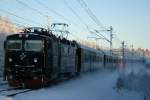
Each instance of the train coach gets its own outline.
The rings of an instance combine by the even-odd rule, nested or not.
[[[43,28],[33,27],[31,28],[27,28],[21,33],[11,35],[7,36],[6,40],[4,44],[5,52],[5,62],[4,75],[7,79],[10,86],[28,87],[31,88],[37,87],[44,86],[48,84],[53,80],[58,78],[62,76],[68,77],[79,74],[79,73],[87,71],[91,71],[105,66],[109,63],[116,63],[117,59],[113,60],[113,56],[108,55],[101,51],[85,46],[82,45],[74,41],[70,41],[66,39],[57,37],[53,35],[51,31],[49,32],[45,29]]]
[[[78,53],[77,57],[78,55],[78,66],[79,70],[77,71],[83,72],[88,71],[92,71],[103,67],[104,65],[103,61],[104,63],[104,54],[103,52],[89,47],[79,44],[78,43],[78,48],[77,53],[78,51],[77,55]]]
[[[104,56],[104,61],[103,59],[104,63],[104,67],[107,68],[111,68],[112,69],[117,67],[115,66],[117,66],[119,62],[119,58],[118,55],[117,55],[113,53],[109,54],[111,53],[107,51],[105,51]]]

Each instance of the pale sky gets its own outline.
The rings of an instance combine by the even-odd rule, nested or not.
[[[135,48],[141,47],[142,48],[149,48],[150,50],[150,44],[149,46],[150,41],[149,36],[150,38],[150,0],[84,0],[88,6],[103,25],[106,27],[112,26],[114,29],[114,31],[118,38],[122,41],[124,40],[127,44],[129,46],[133,44]],[[15,0],[0,0],[0,15],[5,16],[6,16],[17,23],[19,23],[26,26],[28,25],[33,26],[41,26],[41,25],[21,19],[15,17],[1,10],[4,10],[15,14],[26,19],[28,19],[33,21],[37,23],[40,23],[46,26],[47,26],[47,19],[45,16],[41,15],[36,11],[28,7],[31,7],[38,10],[38,11],[42,12],[42,14],[50,16],[50,23],[59,22],[64,22],[68,24],[69,24],[69,31],[74,34],[69,36],[71,37],[72,36],[75,40],[77,36],[78,37],[85,39],[87,39],[87,36],[91,36],[89,32],[86,28],[83,22],[85,23],[92,29],[103,30],[94,23],[83,9],[79,3],[77,1],[79,0],[37,0],[43,3],[41,4],[39,3],[35,0],[19,0],[27,4],[28,6],[20,4]],[[120,41],[117,41],[117,39],[114,39],[114,47],[119,47],[121,46]],[[100,40],[100,45],[105,47],[109,47],[108,43],[104,42],[104,40]],[[67,5],[68,5],[77,13],[80,18],[80,19],[75,15],[70,10]],[[105,33],[103,32],[101,33],[107,37],[108,37],[109,33]],[[49,7],[50,8],[43,7],[42,4]],[[66,17],[64,18],[58,15],[62,15]],[[59,14],[54,13],[53,9],[54,10]],[[93,39],[89,39],[89,41],[91,40]]]

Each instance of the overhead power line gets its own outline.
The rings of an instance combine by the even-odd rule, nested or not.
[[[95,35],[102,39],[104,39],[108,41],[110,40],[106,39],[106,37],[99,33],[98,35],[96,31],[94,32],[91,31],[89,27],[82,19],[75,11],[68,3],[66,0],[64,0],[64,2],[70,11],[79,19],[80,23],[83,23],[81,24],[85,25],[86,28],[84,29],[86,30],[90,32],[90,33],[94,33]]]
[[[27,19],[23,17],[21,17],[11,12],[1,9],[0,10],[0,11],[8,14],[16,17],[23,20],[31,23],[31,22],[35,24],[39,24],[37,25],[45,26],[43,24],[36,22],[32,20]]]
[[[84,0],[77,0],[78,2],[88,15],[100,28],[105,29],[106,29],[104,26],[98,19],[87,5]]]
[[[47,18],[47,15],[37,9],[34,8],[29,6],[29,5],[19,0],[15,0],[15,1],[24,6],[34,11],[43,16]],[[35,0],[35,1],[36,1],[37,0]]]
[[[19,20],[12,20],[16,23],[17,23],[22,26],[25,27],[31,26],[31,24],[26,23],[18,21]]]
[[[72,23],[77,26],[77,24],[63,15],[52,9],[43,3],[45,1],[40,2],[42,1],[36,0],[34,1],[37,2],[37,3],[45,8],[49,11],[50,11],[61,18],[62,18],[67,21],[71,23]]]
[[[62,18],[67,21],[74,25],[76,26],[74,27],[79,27],[80,28],[77,23],[74,22],[63,15],[54,10],[43,3],[44,1],[41,2],[40,0],[35,0],[35,2],[47,9],[49,11],[50,11],[61,18]],[[80,38],[71,32],[71,36],[72,35],[78,39]],[[76,33],[77,33],[77,32],[76,31]]]
[[[93,32],[91,31],[92,34],[94,34],[102,39],[103,39],[110,43],[110,40],[108,39],[104,36],[98,32],[97,31]],[[99,33],[99,34],[98,35],[98,33]]]
[[[86,29],[89,29],[89,27],[82,19],[75,11],[76,10],[72,10],[74,9],[68,4],[69,3],[65,0],[64,1],[65,4],[71,12],[76,16],[83,25],[85,25]]]
[[[19,27],[26,27],[18,22],[12,22],[13,24]],[[5,19],[2,19],[4,22],[9,24],[9,21]]]

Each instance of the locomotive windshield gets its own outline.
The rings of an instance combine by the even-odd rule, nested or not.
[[[10,50],[21,50],[22,48],[22,41],[20,40],[8,40],[7,43],[7,49]]]
[[[25,50],[28,51],[42,51],[43,49],[43,42],[40,40],[26,40],[25,43]]]

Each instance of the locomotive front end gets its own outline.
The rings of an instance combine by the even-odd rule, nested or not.
[[[45,58],[44,43],[44,39],[41,37],[37,35],[31,34],[17,34],[9,36],[8,36],[5,42],[5,46],[4,44],[5,50],[5,68],[4,75],[7,79],[10,86],[14,86],[29,87],[39,87],[39,85],[43,84],[44,80],[43,71],[45,64]]]

